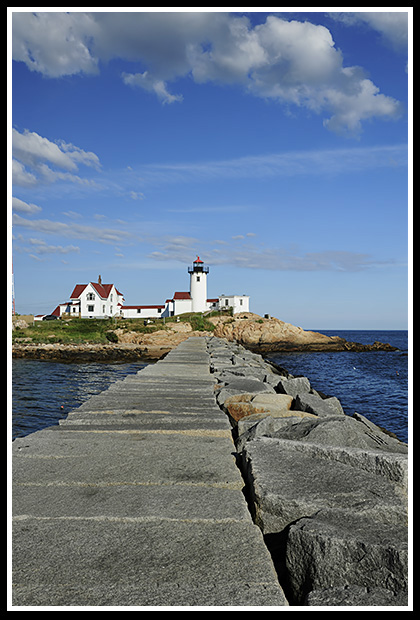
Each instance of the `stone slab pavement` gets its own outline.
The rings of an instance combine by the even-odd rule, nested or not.
[[[73,411],[58,425],[15,440],[12,449],[13,548],[12,555],[13,607],[234,607],[288,607],[260,530],[252,521],[243,492],[243,481],[236,465],[229,421],[216,404],[205,338],[190,338],[158,362],[114,384]]]

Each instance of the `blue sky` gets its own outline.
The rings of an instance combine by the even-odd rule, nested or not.
[[[411,104],[411,7],[370,12],[303,12],[293,9],[287,13],[207,11],[107,9],[103,12],[55,8],[48,13],[9,8],[9,79],[10,179],[9,183],[10,229],[17,313],[48,313],[67,300],[75,284],[98,279],[122,290],[127,304],[159,304],[179,290],[189,290],[187,267],[198,254],[210,267],[207,295],[250,294],[250,309],[259,314],[267,313],[306,329],[403,329],[407,328],[409,270]]]

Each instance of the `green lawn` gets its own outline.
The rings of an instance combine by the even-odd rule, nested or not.
[[[169,328],[171,323],[176,321],[189,322],[194,331],[212,331],[215,326],[200,314],[189,313],[181,316],[162,319],[155,319],[150,323],[144,326],[144,319],[83,319],[77,318],[46,321],[37,321],[32,325],[26,328],[16,328],[12,333],[12,342],[31,342],[36,344],[45,343],[55,343],[72,344],[92,343],[105,344],[111,342],[117,342],[117,336],[113,330],[120,329],[145,333],[152,333],[158,330]]]

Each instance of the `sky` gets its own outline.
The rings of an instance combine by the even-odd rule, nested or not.
[[[9,141],[8,214],[9,256],[13,266],[15,309],[20,314],[45,314],[67,301],[75,285],[99,279],[116,285],[129,305],[161,304],[175,292],[189,290],[188,266],[199,256],[210,267],[207,296],[249,294],[251,312],[270,315],[306,329],[407,329],[410,311],[411,135],[411,55],[412,7],[357,11],[341,7],[309,12],[293,7],[284,12],[199,9],[65,8],[8,7],[8,119]]]

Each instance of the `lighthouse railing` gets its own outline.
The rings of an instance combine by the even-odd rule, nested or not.
[[[208,266],[194,265],[191,267],[190,265],[187,270],[189,274],[194,273],[199,273],[197,272],[209,274],[209,268]]]

